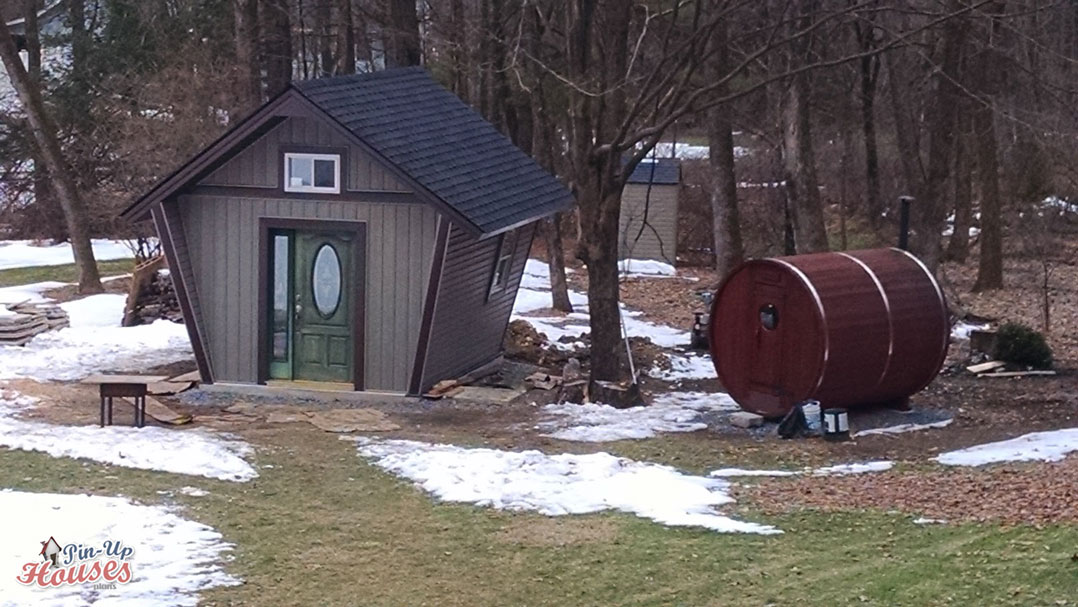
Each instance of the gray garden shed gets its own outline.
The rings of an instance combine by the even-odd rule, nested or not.
[[[632,172],[623,191],[619,228],[619,258],[624,259],[646,259],[662,261],[674,265],[677,251],[678,201],[680,186],[680,165],[677,159],[659,159],[645,158]]]
[[[203,382],[223,384],[263,384],[405,394],[420,394],[441,379],[457,377],[497,358],[538,219],[571,206],[572,196],[560,183],[420,67],[294,83],[154,187],[122,213],[130,221],[152,218],[162,241]]]

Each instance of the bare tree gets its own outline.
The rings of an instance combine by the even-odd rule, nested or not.
[[[39,84],[31,79],[21,60],[17,47],[6,22],[0,19],[0,58],[23,107],[35,144],[53,179],[64,214],[70,236],[75,262],[79,272],[79,293],[100,293],[103,289],[95,260],[88,230],[88,215],[71,170],[63,155],[55,129],[43,102]]]
[[[744,248],[742,242],[738,204],[733,131],[729,107],[716,105],[710,112],[708,124],[709,162],[712,173],[712,190],[710,199],[713,218],[713,246],[717,282],[721,282],[744,259]],[[711,76],[717,78],[722,78],[730,68],[729,52],[727,34],[727,24],[723,21],[714,27],[711,39],[712,49]],[[728,87],[722,86],[715,92],[722,97],[728,94]]]
[[[259,14],[264,66],[266,75],[266,91],[269,96],[275,95],[285,89],[292,82],[293,72],[292,32],[289,0],[260,0]]]
[[[247,108],[254,108],[262,102],[261,66],[259,59],[258,0],[233,0],[235,28],[236,51],[238,66],[239,77],[242,83],[241,89],[245,97],[242,101]]]
[[[419,65],[421,61],[421,50],[419,34],[419,27],[415,0],[384,0],[387,4],[387,17],[384,36],[386,67],[402,67]]]

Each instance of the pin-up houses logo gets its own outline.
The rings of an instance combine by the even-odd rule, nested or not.
[[[131,561],[133,549],[123,545],[121,541],[107,540],[98,545],[69,544],[62,545],[51,536],[46,540],[41,542],[40,559],[25,563],[16,579],[20,584],[45,588],[87,584],[123,584],[131,581],[133,575]]]

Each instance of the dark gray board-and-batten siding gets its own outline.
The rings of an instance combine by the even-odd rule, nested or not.
[[[457,377],[489,362],[501,352],[503,339],[532,242],[536,224],[532,223],[516,230],[516,242],[508,284],[504,291],[488,296],[495,259],[498,254],[500,236],[478,241],[454,225],[450,230],[437,301],[435,307],[423,381],[424,390],[440,379]]]
[[[367,391],[407,392],[421,325],[438,220],[437,212],[426,204],[246,198],[194,195],[181,197],[179,206],[189,251],[194,285],[200,304],[206,345],[217,383],[254,383],[258,382],[259,314],[259,252],[260,218],[360,221],[367,224],[366,276],[364,383]]]

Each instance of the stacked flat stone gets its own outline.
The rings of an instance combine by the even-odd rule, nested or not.
[[[6,313],[0,312],[0,345],[9,346],[23,346],[39,334],[51,330],[63,328],[70,325],[67,313],[57,305],[49,303],[34,303],[24,302],[6,305]]]

